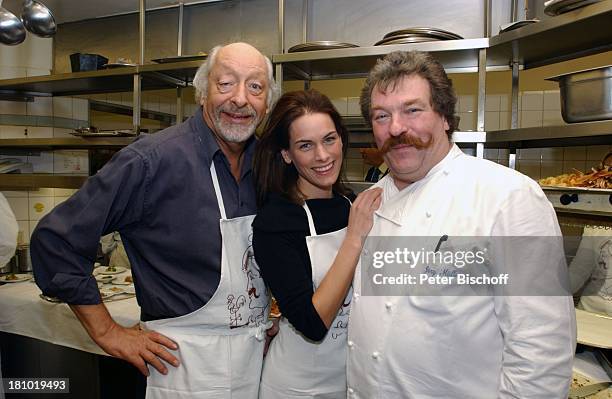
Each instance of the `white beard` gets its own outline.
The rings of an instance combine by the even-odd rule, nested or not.
[[[238,143],[244,142],[253,135],[259,123],[259,119],[257,113],[249,105],[246,110],[242,111],[242,113],[247,113],[253,116],[252,122],[247,125],[243,125],[227,123],[221,118],[221,114],[224,110],[223,107],[216,109],[213,122],[218,133],[223,139],[229,142]],[[228,110],[229,112],[240,113],[233,110]]]

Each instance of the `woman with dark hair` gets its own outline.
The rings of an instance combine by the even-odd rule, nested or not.
[[[264,362],[260,394],[261,399],[316,398],[346,398],[346,357],[348,317],[351,298],[350,287],[365,238],[372,227],[372,214],[380,205],[380,189],[370,190],[360,194],[351,206],[348,191],[342,183],[343,160],[348,147],[348,132],[342,123],[340,115],[327,97],[315,90],[285,93],[280,99],[271,113],[254,156],[254,169],[259,211],[254,222],[253,248],[262,276],[274,295],[282,313],[278,334],[272,342]]]

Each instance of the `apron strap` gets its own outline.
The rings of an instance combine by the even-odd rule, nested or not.
[[[304,201],[303,207],[306,213],[308,221],[310,233],[311,236],[316,236],[317,234],[312,215],[307,205],[306,201]],[[348,197],[344,196],[343,196],[349,203],[349,208],[352,204],[352,203]]]
[[[222,196],[216,171],[214,160],[211,162],[210,171],[213,185],[217,199],[218,204],[220,213],[222,219],[227,219],[227,217]]]
[[[308,221],[310,233],[311,236],[315,236],[317,235],[312,215],[306,203],[306,201],[304,201],[303,207],[306,213]]]

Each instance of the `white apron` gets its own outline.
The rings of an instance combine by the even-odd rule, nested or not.
[[[310,341],[295,329],[285,318],[281,318],[279,332],[272,342],[265,359],[259,399],[346,399],[346,349],[348,320],[352,293],[351,287],[340,310],[323,340],[319,342]],[[318,287],[330,268],[343,241],[346,233],[346,228],[325,234],[317,235],[312,216],[306,204],[304,206],[309,222],[310,236],[305,237],[311,262],[314,290]]]
[[[144,327],[158,332],[177,342],[180,350],[172,352],[180,361],[180,367],[168,366],[168,375],[163,375],[149,365],[150,375],[147,382],[146,398],[158,399],[174,398],[239,399],[257,398],[262,365],[265,331],[268,326],[269,296],[254,259],[251,242],[252,234],[251,225],[254,215],[227,219],[214,164],[210,168],[221,216],[220,227],[222,241],[221,274],[219,285],[215,293],[203,307],[180,317],[144,322]]]

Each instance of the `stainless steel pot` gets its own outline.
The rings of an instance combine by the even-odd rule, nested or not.
[[[602,67],[573,72],[548,78],[547,80],[557,81],[559,85],[561,94],[561,106],[562,116],[565,121],[569,123],[612,119],[612,65]]]

